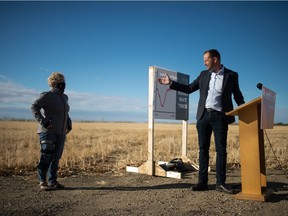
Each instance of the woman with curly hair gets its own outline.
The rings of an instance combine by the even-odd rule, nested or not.
[[[57,181],[57,174],[59,162],[63,152],[66,136],[72,129],[72,123],[68,113],[70,108],[68,104],[68,96],[64,92],[66,84],[64,75],[58,72],[53,72],[48,78],[48,84],[51,88],[49,91],[41,93],[39,97],[35,100],[31,107],[32,112],[38,123],[38,128],[37,133],[39,134],[40,142],[40,159],[38,165],[38,176],[40,183],[39,185],[41,190],[60,189],[65,187]],[[48,176],[48,182],[46,181]]]

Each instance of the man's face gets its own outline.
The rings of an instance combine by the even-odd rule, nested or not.
[[[210,57],[210,54],[209,53],[205,53],[203,58],[205,67],[208,69],[206,70],[212,70],[215,64],[216,60],[216,58]]]

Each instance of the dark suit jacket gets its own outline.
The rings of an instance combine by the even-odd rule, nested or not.
[[[234,99],[238,106],[245,103],[244,99],[239,87],[238,73],[232,71],[224,67],[224,74],[222,90],[222,102],[223,112],[225,113],[233,110],[232,93],[234,98]],[[184,92],[189,94],[198,90],[200,91],[200,95],[197,112],[196,119],[199,120],[203,115],[205,108],[205,104],[208,93],[209,83],[211,77],[211,73],[207,70],[201,72],[199,76],[191,83],[189,85],[185,85],[172,81],[170,88],[179,91]],[[235,116],[225,116],[226,122],[229,124],[235,121]]]

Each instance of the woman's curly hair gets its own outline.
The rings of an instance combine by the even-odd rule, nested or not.
[[[65,78],[63,74],[59,72],[53,72],[48,78],[48,85],[51,87],[56,87],[57,84],[63,82],[65,82]]]

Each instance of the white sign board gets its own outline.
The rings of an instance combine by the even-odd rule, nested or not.
[[[262,96],[261,115],[261,129],[273,129],[274,123],[275,104],[276,98],[276,93],[273,91],[263,86],[262,89]]]
[[[173,90],[169,88],[169,85],[163,85],[157,82],[157,78],[162,78],[166,74],[174,81],[187,85],[189,84],[189,75],[184,74],[166,69],[154,66],[153,68],[154,78],[154,99],[153,101],[154,109],[153,115],[155,119],[166,119],[185,120],[189,120],[189,96],[188,94]]]

